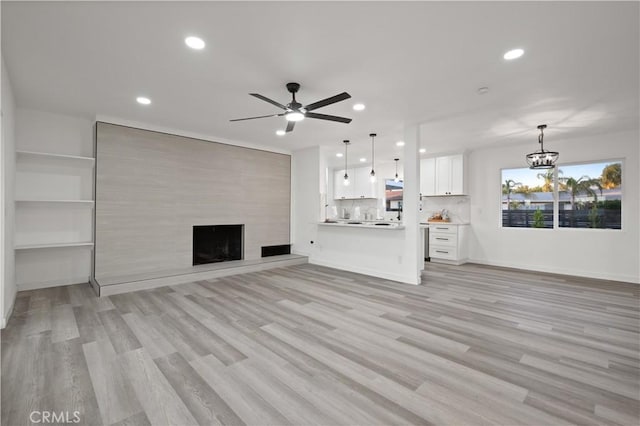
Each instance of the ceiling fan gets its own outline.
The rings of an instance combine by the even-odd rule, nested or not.
[[[239,121],[263,118],[279,116],[284,116],[288,122],[286,128],[286,132],[291,132],[294,128],[296,122],[306,118],[310,118],[333,121],[344,123],[350,123],[352,119],[333,115],[319,114],[312,111],[325,106],[351,98],[351,96],[346,92],[303,106],[296,99],[296,94],[300,88],[300,84],[294,82],[286,83],[286,88],[292,95],[292,101],[286,105],[277,102],[257,93],[250,93],[250,95],[267,102],[280,108],[285,111],[283,113],[260,116],[236,119],[229,120],[232,121]]]

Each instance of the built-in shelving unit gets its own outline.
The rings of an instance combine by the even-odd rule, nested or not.
[[[19,245],[15,247],[15,250],[20,250],[43,249],[55,248],[76,247],[92,247],[94,243],[90,242],[73,242],[69,243],[64,243],[42,244],[35,244]]]
[[[94,205],[93,180],[95,164],[95,158],[85,156],[18,150],[16,154],[16,204],[15,227],[16,277],[18,289],[23,290],[87,282],[90,274],[91,256],[93,245],[93,211]]]
[[[68,155],[48,153],[29,151],[21,151],[16,151],[17,157],[37,157],[55,159],[59,159],[79,161],[84,161],[90,163],[95,163],[95,158],[91,157],[78,156],[74,155]]]
[[[40,203],[44,204],[51,203],[56,203],[71,204],[84,205],[93,206],[95,202],[92,200],[47,200],[25,199],[17,200],[16,199],[16,203],[21,204],[26,203]]]

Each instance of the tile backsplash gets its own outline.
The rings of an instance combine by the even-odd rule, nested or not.
[[[398,212],[386,212],[383,198],[377,199],[329,200],[327,211],[327,217],[331,219],[344,219],[347,212],[350,219],[359,220],[372,220],[381,219],[393,221],[397,220]],[[445,208],[448,212],[452,222],[469,222],[470,218],[470,196],[443,196],[441,197],[422,197],[422,210],[419,216],[421,222],[425,222],[433,213],[442,211]]]
[[[435,197],[422,197],[422,205],[421,222],[426,222],[429,217],[435,213],[446,209],[452,222],[470,222],[470,196],[437,196]]]
[[[386,220],[393,221],[397,220],[398,212],[386,212],[383,198],[373,199],[335,200],[329,207],[328,214],[329,218],[337,218],[341,219],[345,217],[344,214],[348,213],[350,219],[359,220]]]

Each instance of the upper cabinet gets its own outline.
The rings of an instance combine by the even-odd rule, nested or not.
[[[334,193],[334,199],[348,199],[353,198],[353,188],[352,184],[353,178],[352,174],[353,170],[346,170],[349,175],[350,185],[344,185],[344,170],[342,169],[340,170],[335,170],[334,173],[333,185]]]
[[[372,183],[370,180],[370,168],[366,167],[360,167],[358,168],[352,168],[347,170],[349,177],[349,185],[344,185],[344,169],[339,169],[334,171],[334,199],[354,199],[377,198],[377,183]]]
[[[465,195],[464,190],[464,158],[463,154],[438,157],[421,160],[421,195],[426,196]]]

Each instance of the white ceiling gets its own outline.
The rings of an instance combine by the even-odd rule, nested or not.
[[[369,132],[377,132],[378,158],[393,158],[400,149],[395,147],[407,124],[422,123],[422,144],[430,153],[472,149],[490,144],[530,142],[534,150],[538,124],[547,123],[547,144],[552,148],[554,137],[566,138],[638,128],[639,104],[639,2],[252,2],[2,2],[2,48],[19,106],[90,117],[111,116],[240,141],[293,150],[315,145],[326,145],[342,151],[342,139],[352,139],[351,158],[369,154]],[[254,91],[286,104],[290,98],[283,84],[293,80],[303,85],[297,97],[303,105],[347,90],[354,98],[316,111],[354,118],[349,125],[308,119],[298,123],[294,132],[279,138],[274,131],[285,126],[284,117],[232,123],[228,119],[280,112],[274,106],[247,95]],[[203,51],[194,51],[184,46],[185,36],[198,35],[208,43]],[[501,55],[514,46],[526,49],[523,58],[508,62]],[[142,94],[154,102],[145,108],[134,101]],[[358,113],[350,108],[356,102],[366,103],[366,110]],[[491,88],[489,94],[479,95],[475,91],[483,85]]]

